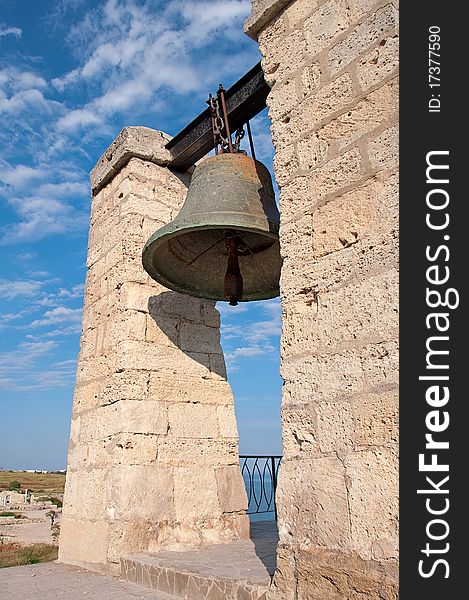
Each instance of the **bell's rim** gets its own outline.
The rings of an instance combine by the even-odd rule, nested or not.
[[[165,241],[180,229],[187,233],[198,231],[217,230],[225,228],[234,231],[243,231],[251,233],[257,233],[263,236],[273,239],[275,243],[279,244],[279,237],[277,233],[251,227],[215,225],[194,225],[190,227],[180,226],[174,228],[170,227],[172,223],[169,223],[152,234],[145,244],[142,253],[142,264],[144,269],[150,277],[165,287],[173,291],[197,297],[219,302],[229,302],[228,298],[222,298],[218,295],[207,292],[199,293],[195,290],[189,291],[183,287],[169,280],[157,270],[155,270],[152,259],[154,254]],[[279,285],[272,289],[257,293],[253,292],[244,294],[237,302],[261,301],[276,298],[281,294]]]
[[[274,231],[268,231],[264,229],[245,226],[237,224],[204,224],[187,226],[185,222],[181,221],[180,223],[173,221],[162,227],[152,234],[145,244],[142,251],[142,256],[144,256],[148,249],[156,242],[164,242],[168,237],[173,235],[179,231],[184,231],[184,233],[191,233],[195,231],[204,231],[225,229],[228,231],[243,231],[249,233],[256,233],[261,235],[279,241],[279,235],[278,230],[280,225],[274,221],[268,220],[269,226],[273,226]]]

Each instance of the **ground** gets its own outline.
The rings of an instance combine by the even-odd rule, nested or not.
[[[51,533],[51,523],[50,519],[46,514],[51,508],[47,508],[43,510],[24,510],[6,509],[10,512],[24,516],[26,518],[16,519],[12,522],[6,523],[1,522],[6,520],[0,517],[0,540],[16,542],[22,544],[45,543],[54,543]]]

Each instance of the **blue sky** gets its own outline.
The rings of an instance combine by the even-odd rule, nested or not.
[[[243,33],[242,25],[250,10],[250,0],[171,1],[111,0],[97,2],[85,0],[0,0],[0,468],[65,468],[70,414],[80,333],[90,200],[89,171],[120,130],[127,125],[143,125],[175,134],[204,108],[208,92],[215,92],[220,81],[228,87],[261,59],[256,44]],[[280,413],[281,385],[279,366],[280,304],[276,300],[230,307],[222,303],[222,342],[235,399],[242,453],[280,453]],[[271,169],[272,149],[265,110],[252,123],[257,156]]]

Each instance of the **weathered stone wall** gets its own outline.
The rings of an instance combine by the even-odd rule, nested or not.
[[[275,173],[281,192],[281,250],[284,261],[281,280],[283,323],[281,347],[281,371],[285,382],[282,401],[283,453],[277,499],[280,539],[273,597],[288,600],[369,599],[396,599],[398,547],[397,428],[398,387],[397,364],[398,309],[397,192],[397,141],[398,65],[397,10],[394,2],[369,0],[253,0],[253,16],[246,23],[246,32],[259,41],[265,78],[272,87],[268,100],[275,154]]]
[[[169,162],[163,133],[138,127],[125,129],[97,163],[92,175],[93,192],[82,334],[74,399],[59,555],[61,561],[116,573],[122,555],[141,551],[216,543],[248,536],[247,500],[238,464],[237,433],[232,394],[226,379],[224,360],[219,340],[219,314],[213,303],[170,291],[152,281],[142,268],[141,251],[149,235],[175,217],[187,192],[188,177],[177,177],[164,166]]]

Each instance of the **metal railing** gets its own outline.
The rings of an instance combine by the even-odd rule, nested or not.
[[[247,514],[274,513],[276,518],[275,494],[277,485],[277,475],[282,456],[263,456],[239,455],[241,472],[245,483],[248,500],[248,510]]]

